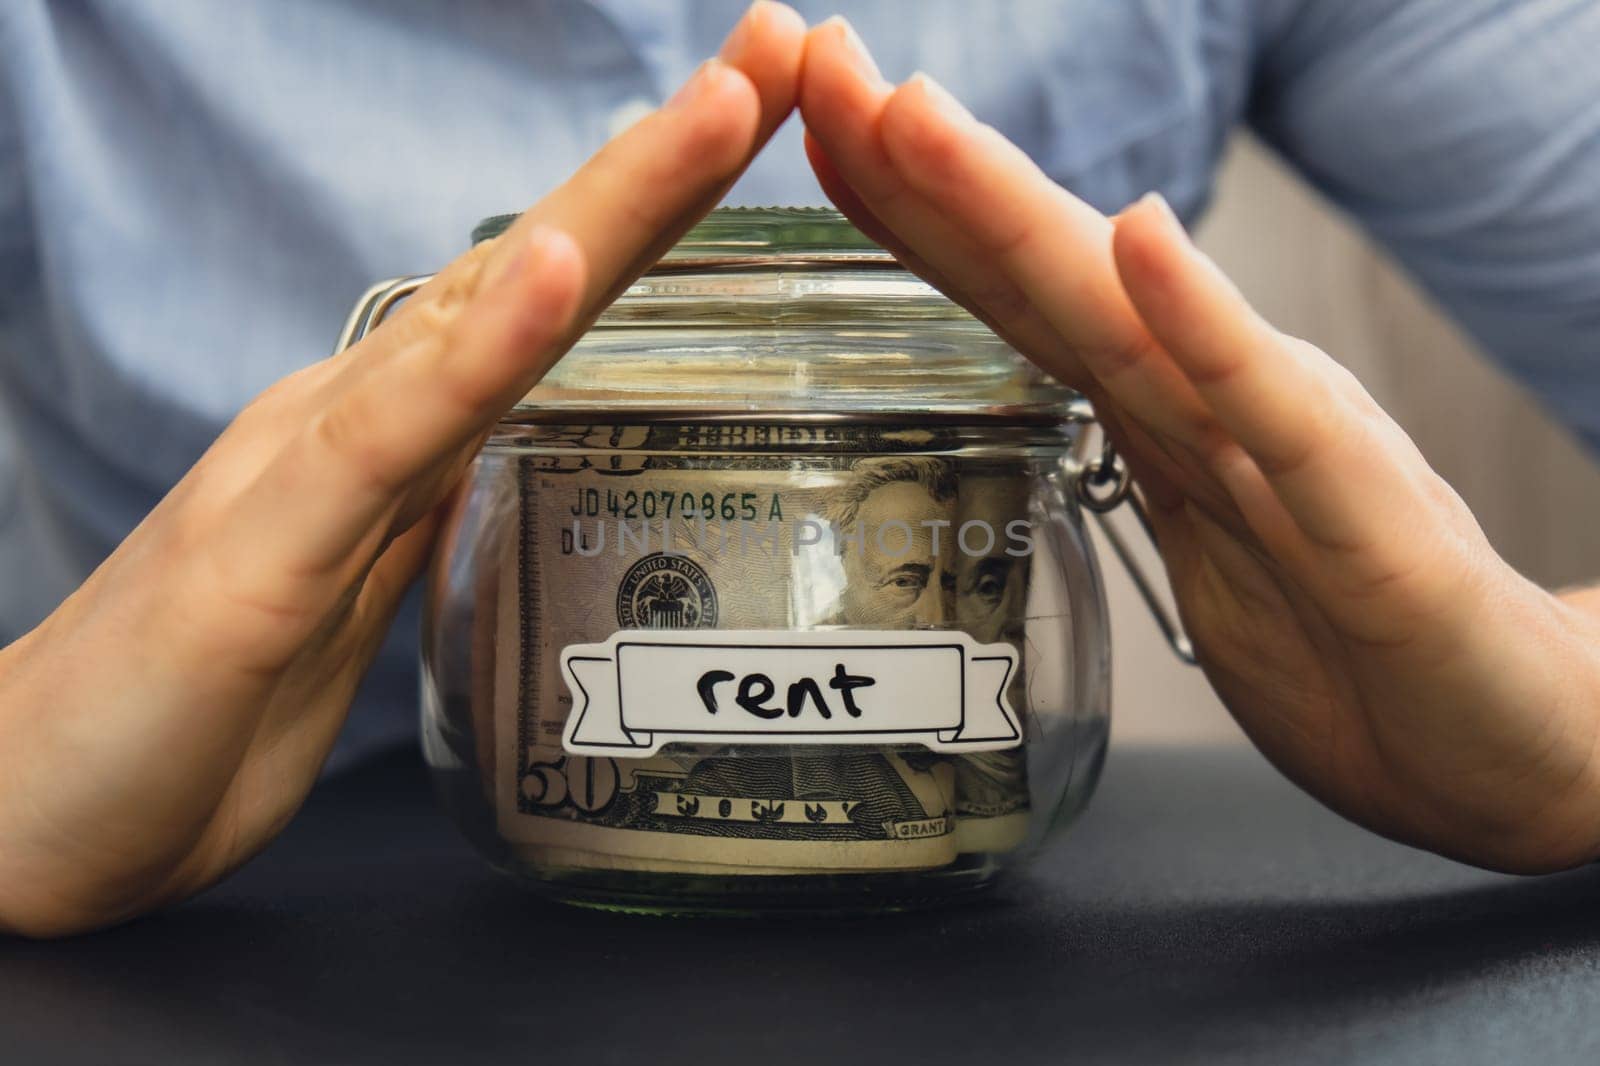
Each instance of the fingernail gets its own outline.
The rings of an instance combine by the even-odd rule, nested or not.
[[[750,27],[757,8],[760,6],[761,0],[756,0],[742,15],[719,49],[718,56],[725,61],[735,62],[751,32]]]
[[[759,10],[767,6],[767,0],[756,0],[745,11],[725,40],[719,51],[718,56],[725,61],[732,63],[737,61],[749,37]]]
[[[918,84],[933,107],[948,120],[958,123],[967,123],[975,121],[970,111],[932,77],[918,70],[908,82]]]
[[[490,267],[484,283],[485,287],[494,287],[508,282],[526,272],[546,251],[550,241],[557,230],[543,222],[533,226],[523,238],[515,239],[515,230],[509,231],[506,237],[514,239],[514,243],[500,250]]]
[[[879,88],[886,90],[893,87],[884,77],[865,44],[849,21],[842,16],[836,15],[827,20],[825,25],[830,24],[836,27],[839,38],[857,73]]]
[[[708,59],[702,63],[677,91],[663,106],[662,110],[670,110],[684,107],[691,103],[704,89],[709,80],[710,73],[713,68],[721,65],[721,59]]]
[[[1163,226],[1179,235],[1187,242],[1188,238],[1187,231],[1168,201],[1159,191],[1152,190],[1140,198],[1139,206],[1153,211],[1161,218]]]

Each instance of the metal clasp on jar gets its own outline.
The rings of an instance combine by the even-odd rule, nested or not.
[[[421,274],[388,279],[374,284],[361,296],[341,330],[333,350],[335,354],[342,352],[375,328],[395,305],[415,292],[433,278],[433,274]]]
[[[1130,472],[1108,437],[1104,437],[1099,455],[1082,466],[1075,479],[1075,492],[1079,503],[1093,516],[1106,539],[1130,576],[1166,640],[1179,658],[1190,665],[1198,664],[1194,649],[1175,610],[1169,607],[1156,591],[1156,583],[1135,555],[1130,544],[1111,520],[1111,514],[1124,505],[1132,511],[1150,544],[1155,545],[1156,540],[1146,508],[1134,489]]]

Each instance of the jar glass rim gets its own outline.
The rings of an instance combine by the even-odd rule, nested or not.
[[[660,264],[671,264],[686,261],[725,261],[731,263],[772,257],[817,258],[824,262],[846,256],[854,259],[894,262],[892,255],[864,234],[836,209],[810,206],[763,206],[759,207],[722,207],[710,212],[661,257]],[[520,216],[504,213],[484,219],[471,231],[473,245],[500,235]]]
[[[518,411],[745,411],[775,414],[818,412],[864,418],[895,412],[1035,420],[1041,417],[1081,418],[1081,396],[1039,370],[964,309],[914,275],[835,210],[813,207],[734,207],[712,211],[616,300],[542,382],[518,406]],[[472,233],[476,242],[502,234],[517,216],[503,215],[484,220]]]

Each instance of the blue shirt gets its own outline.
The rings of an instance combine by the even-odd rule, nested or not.
[[[229,0],[6,0],[0,15],[0,636],[9,641],[46,615],[130,530],[252,396],[286,373],[324,356],[353,300],[373,279],[437,268],[460,251],[477,219],[532,203],[644,108],[659,101],[721,42],[743,0],[524,0]],[[925,68],[1028,151],[1056,179],[1108,212],[1158,188],[1190,219],[1201,211],[1228,132],[1243,121],[1395,255],[1488,350],[1592,446],[1600,442],[1600,4],[1583,0],[863,0],[797,4],[813,22],[843,8],[894,78]],[[415,614],[398,623],[341,742],[346,753],[413,732]],[[735,203],[820,203],[792,122],[733,192]]]

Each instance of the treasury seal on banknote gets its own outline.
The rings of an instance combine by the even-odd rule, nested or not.
[[[616,605],[619,627],[626,629],[683,629],[712,628],[717,625],[717,598],[715,589],[705,570],[686,556],[657,552],[641,558],[630,567],[619,584]]]

